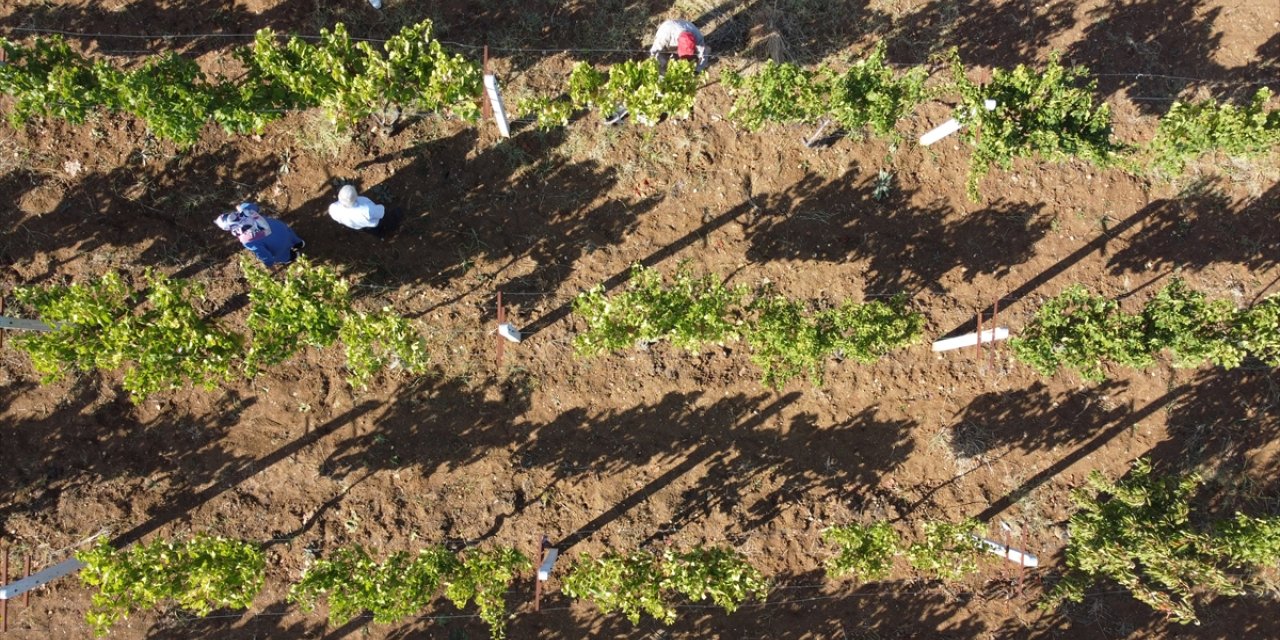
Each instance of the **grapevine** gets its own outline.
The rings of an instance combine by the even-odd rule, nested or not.
[[[764,598],[768,587],[766,580],[742,555],[726,548],[698,548],[685,552],[667,551],[661,554],[639,549],[626,555],[612,552],[595,559],[582,555],[565,579],[561,589],[572,598],[592,600],[604,613],[621,612],[632,624],[639,624],[642,615],[648,615],[665,624],[672,624],[678,616],[673,594],[681,594],[696,603],[709,598],[717,605],[732,613],[746,600],[753,597]]]
[[[873,363],[892,349],[908,345],[918,340],[923,331],[923,314],[906,310],[904,298],[895,298],[888,302],[853,303],[848,301],[838,307],[809,314],[804,304],[775,295],[764,295],[755,299],[748,308],[754,313],[743,333],[752,350],[751,358],[763,370],[765,383],[776,388],[796,377],[807,374],[817,383],[821,383],[826,360],[835,355],[842,355],[864,363]]]
[[[1021,335],[1009,341],[1015,357],[1044,375],[1052,375],[1061,367],[1076,369],[1085,380],[1097,381],[1104,378],[1104,365],[1108,362],[1139,368],[1150,366],[1158,353],[1168,349],[1175,366],[1192,367],[1209,362],[1228,368],[1238,367],[1250,356],[1275,366],[1280,363],[1280,296],[1272,296],[1247,309],[1237,309],[1229,300],[1209,301],[1204,294],[1190,289],[1178,278],[1152,297],[1138,314],[1127,314],[1112,300],[1092,294],[1080,286],[1074,286],[1044,304]]]
[[[742,288],[728,288],[719,278],[712,276],[695,277],[687,268],[681,267],[669,285],[658,271],[635,265],[627,291],[611,297],[605,295],[603,287],[597,287],[581,294],[574,300],[574,312],[586,320],[588,328],[575,338],[575,345],[580,354],[589,355],[631,347],[637,344],[666,339],[683,348],[696,350],[706,343],[720,343],[737,338],[736,325],[730,310],[746,293]]]
[[[379,313],[373,314],[357,311],[348,312],[338,333],[345,348],[349,383],[354,387],[364,389],[374,373],[388,367],[399,368],[413,374],[424,373],[428,362],[425,340],[412,327],[407,319],[386,308]]]
[[[334,343],[349,309],[348,293],[349,285],[330,269],[312,265],[303,257],[286,267],[283,278],[278,280],[263,267],[247,256],[241,258],[241,268],[250,286],[250,308],[247,323],[252,332],[252,338],[245,362],[246,371],[253,376],[265,365],[273,365],[285,361],[306,346],[324,348]]]
[[[838,307],[810,314],[804,304],[763,290],[747,303],[748,290],[743,287],[728,288],[717,276],[695,277],[683,266],[669,285],[656,270],[635,266],[628,291],[609,297],[600,286],[578,295],[573,311],[584,319],[588,327],[574,339],[579,354],[590,355],[627,348],[642,343],[664,340],[690,350],[741,338],[751,347],[751,359],[763,370],[764,383],[775,388],[805,373],[820,384],[826,360],[838,354],[865,363],[873,363],[891,350],[917,341],[923,330],[923,315],[906,309],[905,298],[860,304],[847,302]]]
[[[54,116],[75,124],[82,123],[91,112],[103,103],[104,97],[93,65],[70,48],[62,38],[57,36],[50,38],[36,38],[30,46],[24,47],[7,39],[0,38],[0,44],[6,63],[0,66],[0,91],[15,97],[15,104],[9,114],[10,123],[17,127],[38,115]]]
[[[603,116],[608,117],[624,109],[637,121],[648,126],[655,126],[665,114],[677,118],[687,118],[691,113],[697,88],[697,80],[694,63],[678,59],[669,63],[665,75],[659,72],[657,61],[648,59],[640,62],[627,61],[611,67],[606,74],[585,63],[578,63],[570,74],[569,97],[576,108],[598,107]]]
[[[955,118],[966,125],[961,136],[974,147],[967,186],[971,199],[979,200],[978,184],[994,165],[1009,170],[1014,158],[1036,156],[1056,163],[1076,156],[1104,167],[1116,163],[1122,147],[1113,141],[1110,108],[1107,104],[1094,104],[1095,81],[1076,87],[1088,73],[1084,67],[1063,67],[1057,54],[1051,55],[1045,68],[1039,70],[1020,64],[1012,70],[994,69],[990,83],[980,85],[969,80],[958,57],[954,53],[951,60],[953,80],[962,102],[955,110]],[[995,101],[995,109],[986,109],[986,100]]]
[[[1048,595],[1043,606],[1053,607],[1065,600],[1082,601],[1086,588],[1107,577],[1129,590],[1135,598],[1185,624],[1197,621],[1192,597],[1197,590],[1228,596],[1244,593],[1244,581],[1226,568],[1252,571],[1280,560],[1280,518],[1253,518],[1238,514],[1235,519],[1208,528],[1195,526],[1191,520],[1193,491],[1203,482],[1199,476],[1155,476],[1148,460],[1138,460],[1127,477],[1113,483],[1096,470],[1090,474],[1087,486],[1071,494],[1079,510],[1069,519],[1069,542],[1066,552],[1067,575]]]
[[[93,282],[62,287],[31,287],[14,289],[15,298],[35,310],[36,314],[53,331],[26,333],[15,338],[14,343],[31,357],[35,369],[46,384],[64,378],[68,368],[83,371],[111,367],[114,360],[112,330],[131,309],[132,292],[116,272],[108,272]]]
[[[201,286],[148,272],[146,296],[133,294],[117,273],[110,272],[93,284],[16,290],[16,298],[34,308],[41,320],[55,329],[51,332],[22,335],[15,343],[30,355],[34,366],[46,383],[62,378],[67,368],[81,370],[125,368],[123,385],[137,403],[156,391],[179,388],[187,381],[209,389],[230,378],[242,338],[200,317],[190,300],[204,296]]]
[[[1154,165],[1166,175],[1177,175],[1183,172],[1188,161],[1218,150],[1231,156],[1244,157],[1262,155],[1280,143],[1280,109],[1267,110],[1266,106],[1272,95],[1270,89],[1261,87],[1247,106],[1239,107],[1210,99],[1193,103],[1177,101],[1159,121],[1157,131],[1149,146]]]
[[[464,608],[469,600],[476,604],[479,617],[489,625],[491,637],[500,640],[506,636],[506,614],[505,595],[507,588],[518,572],[532,567],[531,561],[515,549],[504,547],[495,549],[469,551],[464,559],[449,576],[445,596],[459,608]]]
[[[434,598],[447,577],[456,572],[459,564],[455,556],[442,547],[433,547],[421,550],[415,557],[403,552],[394,553],[381,563],[375,561],[366,549],[358,546],[340,548],[329,558],[314,561],[306,570],[301,580],[291,587],[288,598],[307,611],[313,610],[321,597],[327,598],[330,622],[340,625],[368,611],[376,622],[392,624],[425,608]]]
[[[939,521],[932,521],[924,523],[924,539],[909,546],[906,550],[906,555],[912,566],[928,574],[947,580],[956,580],[977,570],[979,558],[983,557],[984,549],[976,534],[981,525],[975,520],[970,519],[959,523],[951,523]]]
[[[96,635],[105,635],[114,624],[141,610],[169,602],[196,615],[207,615],[217,608],[246,609],[263,586],[266,559],[261,549],[250,543],[202,535],[184,542],[161,540],[117,550],[103,540],[90,550],[77,554],[78,559],[85,564],[79,575],[85,585],[96,588],[86,619]]]
[[[828,576],[836,579],[850,574],[861,580],[874,580],[886,577],[891,569],[894,556],[900,554],[900,542],[897,534],[888,522],[879,522],[869,525],[851,525],[827,528],[823,533],[823,540],[837,547],[839,554],[826,562],[826,571]]]

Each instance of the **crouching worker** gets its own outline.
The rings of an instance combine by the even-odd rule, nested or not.
[[[660,25],[650,49],[650,53],[658,62],[660,72],[665,73],[668,62],[673,56],[680,59],[691,61],[696,57],[697,61],[695,72],[702,72],[709,63],[710,53],[703,36],[696,26],[686,20],[667,20]]]
[[[231,233],[268,268],[291,263],[306,244],[285,223],[277,219],[262,216],[257,205],[253,203],[243,203],[238,206],[236,211],[221,214],[214,222],[221,229]]]
[[[355,187],[351,185],[345,185],[339,190],[337,201],[329,205],[329,215],[337,222],[349,228],[370,233],[379,238],[385,239],[394,229],[394,216],[389,214],[383,205],[378,204],[366,197],[359,195]]]

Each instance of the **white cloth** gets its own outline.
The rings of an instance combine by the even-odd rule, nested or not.
[[[383,218],[385,210],[383,206],[375,203],[363,196],[359,196],[356,200],[355,206],[348,206],[340,202],[334,202],[329,207],[329,215],[336,221],[352,229],[362,229],[376,227]]]
[[[660,25],[650,48],[650,54],[657,54],[667,50],[677,49],[678,39],[681,34],[687,32],[691,33],[695,39],[699,64],[705,64],[709,55],[709,49],[706,45],[703,36],[696,26],[686,20],[667,20]]]

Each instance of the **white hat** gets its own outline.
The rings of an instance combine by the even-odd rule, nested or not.
[[[355,206],[358,193],[355,187],[351,185],[345,185],[339,190],[338,199],[339,202],[348,206]]]

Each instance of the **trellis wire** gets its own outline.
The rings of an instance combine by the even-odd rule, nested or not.
[[[129,34],[94,32],[80,32],[30,27],[10,27],[9,31],[80,38],[112,38],[154,40],[196,39],[207,38],[255,38],[256,34],[238,33],[154,34]],[[1160,74],[1141,72],[1114,72],[1110,73],[1090,73],[1095,77],[1122,77],[1166,79],[1207,84],[1238,85],[1266,85],[1280,83],[1280,79],[1246,80],[1207,79],[1188,76]],[[614,53],[647,54],[650,50],[641,48],[529,48],[488,46],[490,51],[501,52],[557,54],[566,53]],[[486,46],[447,40],[438,40],[443,44],[480,51]],[[323,36],[311,34],[276,34],[282,37],[286,36],[309,40],[318,40]],[[388,39],[355,37],[350,40],[377,43],[387,43]],[[712,58],[724,60],[754,60],[737,56],[724,56],[712,54]],[[886,63],[892,66],[917,66],[904,63]]]

